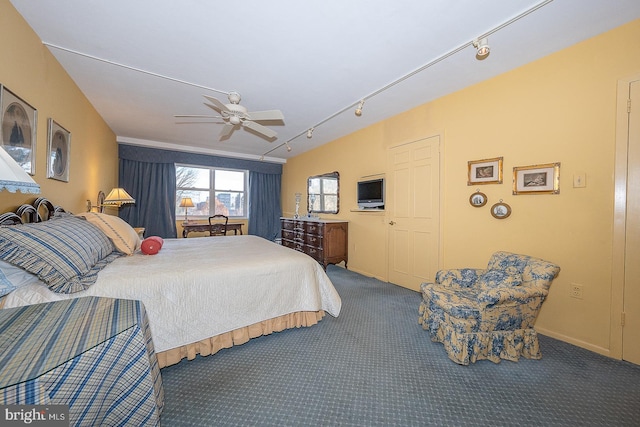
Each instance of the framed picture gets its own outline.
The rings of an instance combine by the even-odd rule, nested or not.
[[[513,172],[513,195],[524,194],[559,194],[559,178],[560,162],[554,163],[518,167],[514,167]]]
[[[37,122],[37,110],[16,95],[4,86],[0,84],[0,104],[2,109],[1,124],[1,140],[2,146],[17,163],[30,175],[35,175],[35,170],[36,150],[37,142],[36,138],[37,134],[36,130]]]
[[[487,196],[483,193],[478,190],[478,191],[472,194],[469,199],[470,204],[475,207],[481,207],[487,204]]]
[[[500,200],[498,203],[494,204],[491,208],[491,213],[494,218],[499,219],[504,219],[510,216],[511,212],[511,207],[507,204]]]
[[[498,158],[487,159],[468,162],[468,185],[487,184],[498,184],[502,183],[503,177],[503,157],[496,157]]]
[[[69,169],[70,147],[71,133],[49,117],[48,124],[48,131],[47,178],[50,178],[66,182],[69,182]]]

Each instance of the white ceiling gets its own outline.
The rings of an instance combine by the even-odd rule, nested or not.
[[[640,17],[640,0],[326,0],[318,1],[282,0],[207,1],[201,0],[10,0],[59,61],[122,142],[255,159],[282,162],[291,157],[429,101],[537,59]],[[229,139],[221,143],[217,137],[223,125],[200,119],[175,119],[176,114],[216,114],[204,104],[204,93],[227,103],[225,92],[238,91],[249,111],[279,109],[285,116],[284,124],[269,126],[279,134],[272,143],[243,129],[236,130]],[[471,41],[488,33],[491,52],[488,58],[477,61]],[[354,115],[355,107],[362,98],[366,100],[361,118]],[[307,139],[306,131],[315,126],[313,138]]]

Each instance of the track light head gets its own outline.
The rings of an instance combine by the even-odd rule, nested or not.
[[[477,49],[476,56],[479,59],[483,59],[487,57],[489,55],[490,51],[490,47],[488,43],[488,39],[485,37],[473,41],[473,46]]]
[[[306,136],[310,139],[311,137],[312,139],[314,128],[310,128],[307,132]]]
[[[364,100],[361,100],[358,105],[355,111],[355,115],[358,117],[360,117],[362,114],[362,109],[364,104]]]

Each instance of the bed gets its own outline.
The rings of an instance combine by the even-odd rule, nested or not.
[[[193,359],[198,354],[205,356],[256,337],[287,329],[314,325],[327,313],[338,317],[341,307],[341,299],[322,267],[311,257],[256,236],[249,235],[188,239],[163,239],[160,251],[155,255],[145,255],[140,252],[140,242],[135,242],[136,232],[119,223],[120,218],[101,214],[82,214],[84,218],[66,213],[48,202],[37,199],[32,210],[24,205],[15,214],[0,215],[0,272],[9,277],[20,276],[14,289],[6,289],[0,303],[6,308],[86,296],[141,300],[147,310],[154,345],[160,367],[177,363],[184,358]],[[63,263],[55,258],[46,258],[60,250],[49,248],[37,257],[21,246],[23,229],[37,234],[33,241],[46,240],[45,247],[57,239],[67,239],[78,257],[85,259],[81,266],[75,265],[76,261],[65,259],[76,270],[87,270],[79,280],[50,267]],[[100,240],[100,245],[88,244],[88,234],[96,234],[92,239]],[[128,245],[123,246],[121,238],[125,233],[129,239]],[[109,244],[104,242],[105,235],[114,248],[109,253]],[[108,220],[108,227],[95,225]]]

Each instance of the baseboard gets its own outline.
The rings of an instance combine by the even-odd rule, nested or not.
[[[351,268],[347,269],[351,271],[362,275],[367,277],[374,278],[383,282],[387,282],[389,281],[385,278],[374,275],[371,275],[369,272],[357,269]],[[339,266],[344,268],[343,265],[337,265]]]
[[[557,333],[543,328],[535,327],[535,330],[540,334],[551,337],[588,350],[609,357],[614,358],[619,360],[619,358],[612,356],[610,349],[599,346],[580,340],[574,338],[566,335]]]

